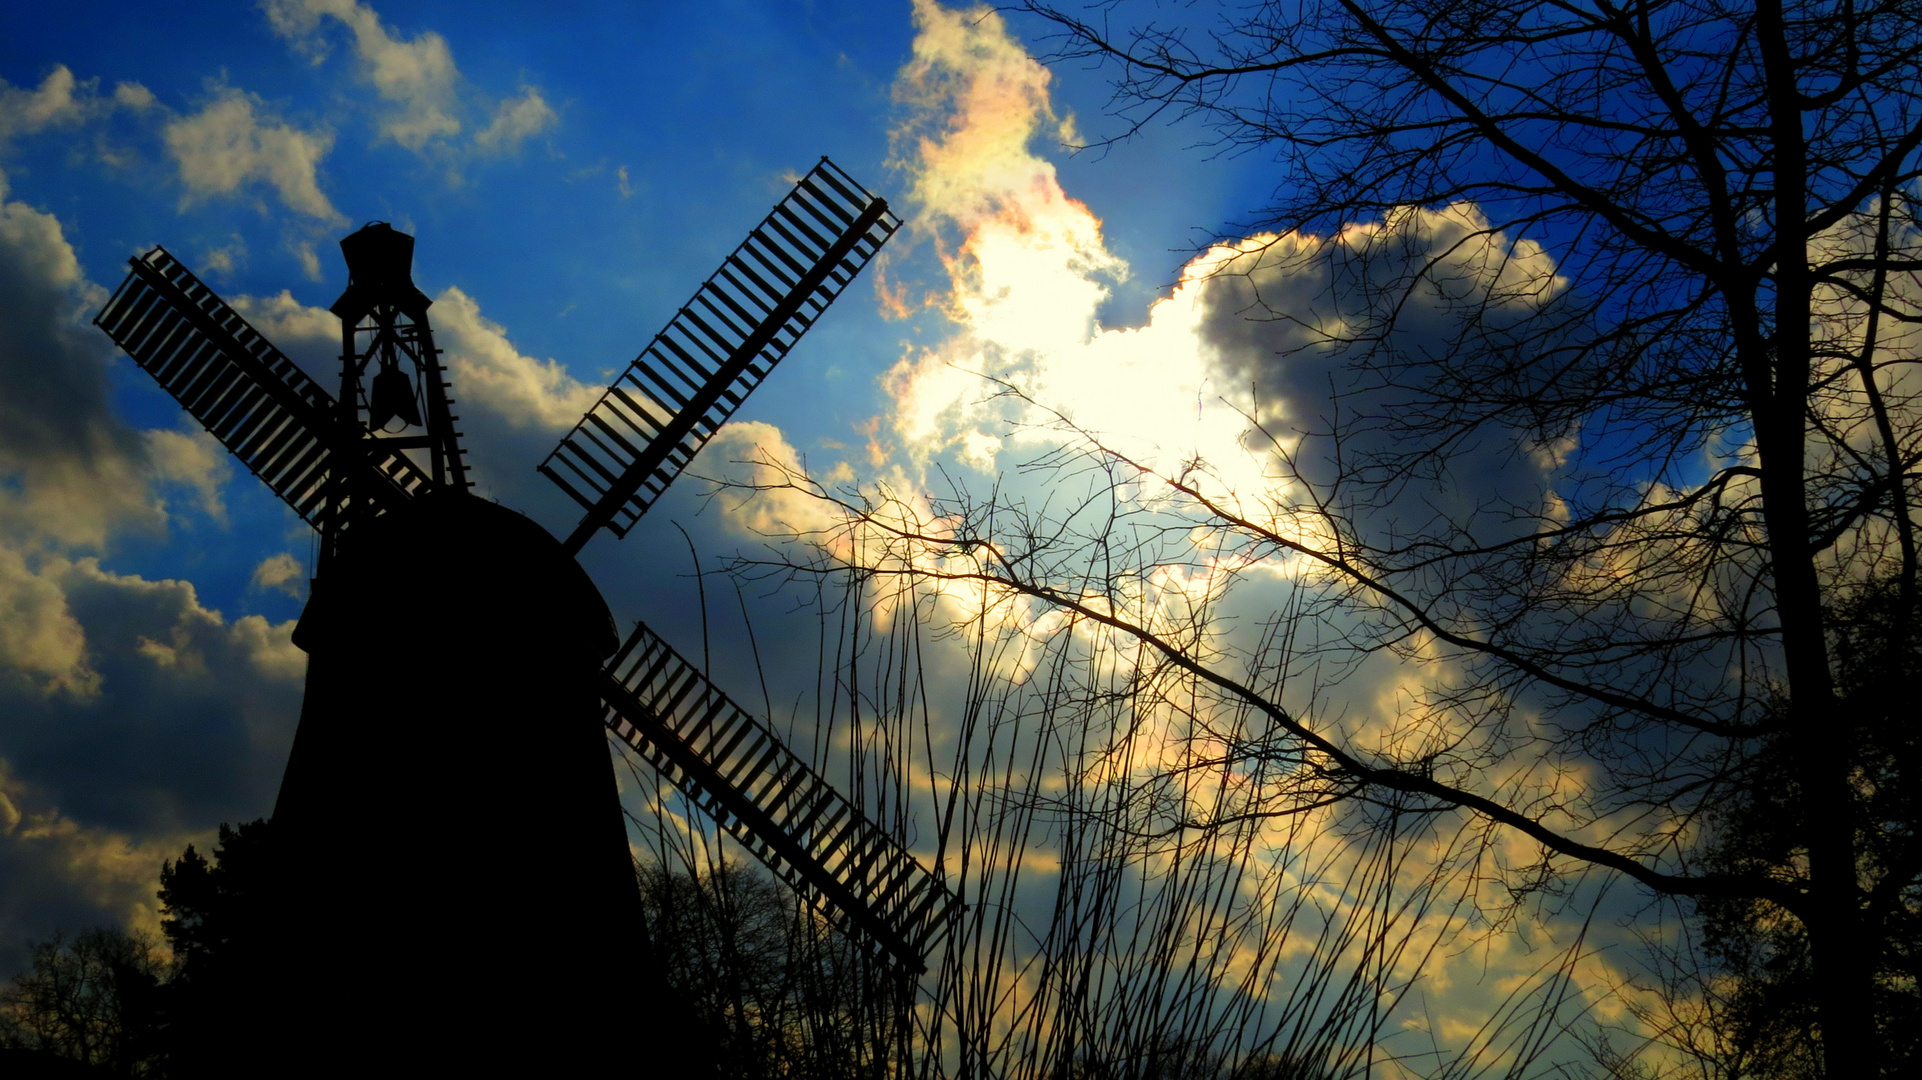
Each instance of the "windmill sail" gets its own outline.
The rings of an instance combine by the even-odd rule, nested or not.
[[[900,226],[882,199],[872,196],[825,157],[723,263],[539,467],[587,512],[565,544],[575,552],[603,525],[622,536]]]
[[[130,261],[132,270],[94,321],[216,438],[315,528],[326,531],[330,512],[326,483],[342,438],[334,399],[168,252],[159,247]],[[398,450],[372,450],[380,494],[403,499],[431,484],[426,474]]]
[[[609,728],[644,757],[745,846],[845,931],[887,950],[913,971],[925,970],[926,956],[946,931],[954,898],[911,854],[784,746],[771,730],[742,710],[645,625],[639,625],[607,667],[607,683],[603,690]]]

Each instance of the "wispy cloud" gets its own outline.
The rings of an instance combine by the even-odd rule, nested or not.
[[[520,96],[504,101],[498,106],[490,123],[475,136],[475,146],[480,150],[492,153],[505,153],[514,151],[528,138],[552,127],[557,123],[559,117],[536,88],[524,88]]]
[[[505,328],[482,315],[479,302],[458,288],[450,287],[437,298],[433,312],[438,332],[448,352],[450,369],[461,390],[463,401],[489,410],[512,428],[528,428],[555,435],[573,426],[598,398],[602,388],[579,383],[559,362],[526,356],[510,340]]]
[[[333,145],[334,135],[325,129],[303,130],[282,120],[256,95],[235,88],[216,85],[209,102],[197,112],[168,121],[162,134],[186,191],[182,207],[213,197],[231,195],[263,187],[273,190],[287,207],[313,220],[332,225],[346,222],[319,187],[318,167]]]
[[[378,123],[381,136],[417,154],[461,147],[485,153],[510,153],[527,138],[554,127],[559,117],[537,88],[523,86],[518,95],[500,101],[491,109],[485,108],[460,74],[446,38],[430,29],[408,37],[386,26],[372,6],[352,0],[264,0],[261,6],[273,31],[317,65],[328,58],[332,48],[323,26],[330,20],[350,32],[360,71],[385,105]],[[478,126],[462,118],[487,115],[487,122]],[[459,137],[470,130],[471,138],[463,144]]]
[[[99,94],[99,79],[78,80],[65,64],[56,64],[33,90],[12,86],[0,79],[0,147],[16,138],[36,134],[49,129],[77,126],[103,117],[118,108],[141,113],[155,104],[153,93],[140,83],[120,82],[110,97]]]
[[[269,557],[257,564],[250,578],[251,587],[265,591],[278,591],[296,599],[301,598],[304,592],[303,586],[306,575],[301,562],[290,553],[280,553]]]

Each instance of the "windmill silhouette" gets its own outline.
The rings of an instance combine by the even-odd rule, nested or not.
[[[375,222],[341,241],[351,281],[332,309],[342,322],[341,390],[332,397],[160,246],[141,256],[94,322],[321,535],[315,579],[294,639],[311,657],[302,715],[273,817],[283,870],[275,918],[287,930],[258,973],[279,999],[257,1009],[272,1054],[298,1042],[316,1067],[365,1062],[365,1044],[413,1038],[417,1060],[446,1064],[447,1045],[484,1042],[488,1064],[542,1055],[674,1014],[645,975],[647,945],[605,733],[647,761],[844,932],[908,972],[921,972],[946,929],[954,898],[940,880],[644,623],[620,641],[603,599],[573,557],[601,529],[622,537],[899,227],[886,205],[824,157],[756,227],[538,467],[584,510],[563,542],[520,514],[471,495],[448,382],[426,313],[431,301],[411,283],[412,237]],[[361,1049],[344,1049],[324,1031],[344,999],[354,1003]],[[343,863],[378,888],[343,895]],[[347,959],[376,956],[377,979]]]

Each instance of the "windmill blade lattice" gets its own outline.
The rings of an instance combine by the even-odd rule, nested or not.
[[[883,200],[873,196],[825,157],[723,263],[539,467],[588,512],[565,544],[575,552],[603,525],[622,537],[900,225]]]
[[[338,430],[334,399],[161,246],[130,260],[132,270],[94,321],[216,438],[316,529],[327,532],[331,507],[326,496],[332,463],[342,440],[354,436]],[[380,495],[402,500],[432,484],[425,472],[398,450],[376,452],[372,466],[383,482],[374,487]]]
[[[640,623],[607,667],[607,726],[850,936],[879,945],[913,971],[925,970],[926,957],[947,930],[954,896],[904,848],[797,757],[767,727],[742,710],[649,628]]]

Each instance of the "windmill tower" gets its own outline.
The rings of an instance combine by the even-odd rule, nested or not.
[[[654,767],[843,931],[909,972],[920,972],[945,931],[954,899],[939,879],[644,623],[620,640],[603,599],[573,557],[602,529],[622,537],[900,226],[886,206],[824,157],[726,259],[539,467],[584,513],[563,541],[516,512],[469,495],[449,383],[433,341],[426,297],[411,283],[412,238],[376,223],[342,241],[351,281],[332,309],[342,322],[342,376],[338,398],[307,376],[161,247],[142,255],[94,322],[322,536],[321,559],[294,641],[311,656],[302,716],[274,815],[284,865],[278,902],[291,934],[273,949],[259,1024],[277,1061],[301,1053],[316,1071],[366,1064],[369,1045],[399,1046],[397,1064],[448,1066],[450,1047],[474,1047],[473,1064],[552,1064],[616,1031],[660,1029],[673,1012],[646,971],[647,945],[607,748],[608,734]],[[372,891],[343,890],[346,869]]]

